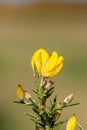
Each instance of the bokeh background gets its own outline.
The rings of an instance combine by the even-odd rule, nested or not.
[[[16,92],[16,86],[20,83],[27,90],[32,94],[32,89],[34,89],[34,78],[32,73],[31,64],[31,58],[33,54],[37,49],[42,48],[46,49],[50,53],[55,50],[60,54],[58,55],[63,55],[65,59],[65,63],[63,71],[56,77],[52,78],[55,83],[55,91],[53,95],[58,94],[58,101],[63,101],[63,99],[71,93],[74,92],[75,94],[74,102],[78,102],[82,103],[78,106],[72,107],[64,110],[61,119],[66,119],[70,117],[72,113],[76,113],[79,122],[83,125],[85,130],[87,129],[87,71],[87,7],[86,0],[84,4],[80,2],[75,3],[69,2],[60,2],[55,3],[51,2],[51,3],[46,1],[42,3],[43,2],[39,2],[34,1],[30,3],[25,3],[22,1],[18,3],[14,3],[11,1],[8,2],[4,0],[2,0],[0,4],[0,130],[19,130],[19,129],[23,130],[34,129],[34,124],[23,112],[31,112],[31,109],[25,106],[13,103],[12,100],[17,99]],[[61,128],[61,130],[65,129],[65,123]]]

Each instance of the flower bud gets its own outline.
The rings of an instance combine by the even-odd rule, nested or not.
[[[16,92],[18,97],[22,100],[24,99],[25,95],[24,89],[23,88],[19,83],[16,90]]]
[[[47,83],[44,77],[42,76],[41,75],[41,80],[40,85],[43,86]]]
[[[74,94],[72,93],[64,99],[64,103],[68,103],[72,102],[73,98],[74,98]]]
[[[27,91],[23,89],[23,87],[19,84],[17,87],[16,91],[18,96],[22,102],[23,101],[26,99],[28,100],[32,97],[31,96]]]
[[[36,126],[36,130],[39,130],[39,128],[40,127]]]
[[[45,110],[46,106],[46,104],[44,102],[41,107],[42,107],[42,110]]]
[[[61,117],[62,110],[57,110],[55,113],[55,119],[59,119],[60,115]],[[57,105],[57,107],[60,107],[61,106],[61,102],[60,101]]]
[[[69,119],[66,126],[66,130],[75,130],[77,122],[76,115],[74,113]]]
[[[55,82],[49,81],[45,87],[45,90],[49,90],[54,83]]]

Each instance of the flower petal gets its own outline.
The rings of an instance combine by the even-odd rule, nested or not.
[[[62,69],[64,65],[64,63],[62,63],[57,67],[55,67],[55,69],[51,71],[46,74],[46,77],[52,77],[58,74]]]
[[[61,55],[58,59],[56,66],[57,65],[52,71],[45,73],[47,72],[43,73],[47,76],[45,77],[52,77],[58,74],[62,69],[64,65],[64,59]]]
[[[42,72],[41,71],[41,69],[42,63],[41,54],[39,54],[35,60],[34,62],[37,68],[38,73]]]
[[[43,49],[42,48],[38,50],[37,50],[32,57],[31,61],[31,65],[34,71],[34,64],[36,64],[38,72],[39,73],[40,73],[41,67],[44,62],[48,57],[49,56],[47,52]]]
[[[52,77],[58,74],[62,69],[64,65],[64,58],[61,56],[60,56],[57,61],[56,66],[52,71],[48,72],[48,74],[51,78]]]
[[[63,61],[64,63],[64,58],[61,56],[60,56],[57,61],[56,67],[57,66],[59,66]]]
[[[48,73],[50,71],[53,70],[56,65],[58,56],[57,53],[58,52],[53,52],[51,56],[50,55],[46,62],[46,68],[45,68]]]
[[[25,96],[25,94],[24,90],[20,84],[17,86],[16,93],[17,91],[17,96],[21,99],[23,99]]]
[[[47,75],[50,71],[54,69],[56,65],[58,56],[57,53],[58,52],[53,52],[52,55],[49,56],[49,57],[42,65],[41,71],[43,76],[47,77]]]

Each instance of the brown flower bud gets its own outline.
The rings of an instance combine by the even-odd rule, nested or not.
[[[42,110],[45,110],[46,106],[44,102],[41,107],[42,107]]]
[[[72,101],[74,97],[74,93],[72,93],[64,99],[64,103],[68,103],[72,102]]]
[[[45,90],[49,90],[54,83],[55,82],[49,81],[45,87]]]
[[[55,119],[59,119],[60,115],[61,117],[62,110],[56,110],[55,115]],[[61,106],[61,102],[60,101],[57,105],[57,107],[60,107]]]
[[[36,130],[39,130],[39,128],[40,127],[36,126]]]
[[[40,85],[43,86],[47,83],[46,82],[45,78],[41,76],[41,81]]]

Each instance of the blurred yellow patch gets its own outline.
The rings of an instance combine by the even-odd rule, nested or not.
[[[77,122],[76,115],[74,113],[69,119],[66,126],[66,130],[75,130]]]

